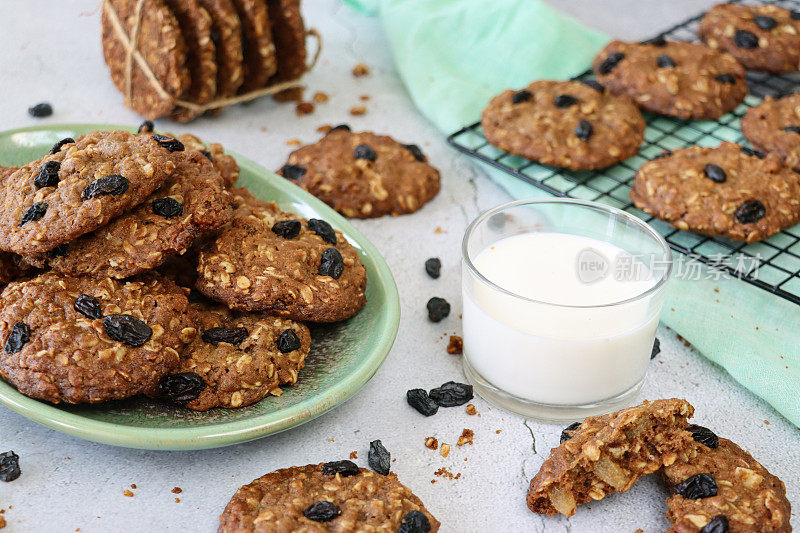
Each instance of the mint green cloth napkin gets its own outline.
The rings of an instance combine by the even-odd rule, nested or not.
[[[344,0],[358,10],[379,14],[399,72],[413,100],[421,112],[446,135],[479,119],[481,111],[491,97],[507,88],[521,88],[536,79],[564,79],[583,72],[609,38],[564,16],[538,0]],[[737,381],[768,402],[796,425],[800,425],[800,307],[737,279],[718,279],[701,264],[703,280],[674,279],[669,283],[662,321],[692,343],[705,356],[726,369]],[[543,191],[494,169],[481,165],[513,198],[529,198],[547,195]],[[686,381],[692,381],[692,368],[687,368]]]

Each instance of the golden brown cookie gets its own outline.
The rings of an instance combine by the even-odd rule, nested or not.
[[[606,415],[588,418],[576,429],[569,431],[561,445],[553,449],[531,482],[527,497],[527,506],[535,513],[553,515],[560,513],[569,516],[574,514],[578,505],[601,499],[611,492],[625,492],[639,479],[677,461],[690,459],[695,452],[692,435],[685,430],[694,410],[686,400],[664,399],[649,402]]]
[[[301,148],[290,154],[287,163],[278,171],[281,175],[302,187],[344,215],[359,218],[379,217],[388,214],[395,216],[415,212],[439,192],[439,171],[430,165],[418,146],[402,144],[388,136],[381,136],[370,132],[354,133],[347,126],[343,125],[333,129],[318,142]]]
[[[217,98],[228,98],[236,95],[244,79],[242,36],[241,23],[232,0],[199,0],[201,5],[211,17],[212,31],[211,37],[216,47],[217,75]],[[218,113],[222,109],[216,108],[211,113]]]
[[[227,188],[232,185],[238,180],[239,172],[239,167],[232,155],[226,154],[224,148],[219,143],[211,143],[207,145],[196,136],[189,134],[184,134],[177,137],[185,146],[188,150],[196,150],[202,153],[211,160],[222,178]]]
[[[170,113],[174,105],[174,100],[184,94],[192,82],[186,65],[187,47],[175,17],[162,0],[145,0],[138,21],[139,33],[136,42],[136,48],[168,96],[162,96],[153,86],[139,64],[134,59],[130,71],[130,102],[125,102],[130,108],[147,118],[151,119]],[[126,48],[115,32],[109,7],[113,7],[125,32],[130,37],[133,25],[137,20],[137,0],[111,0],[103,4],[102,29],[102,41],[105,60],[109,68],[113,82],[124,96],[127,90],[126,83],[128,68]]]
[[[410,533],[425,532],[436,533],[441,525],[409,489],[400,483],[394,473],[384,476],[370,470],[360,469],[349,460],[282,469],[269,473],[238,489],[220,517],[219,533],[233,533],[258,532],[262,533],[299,531],[310,532],[380,531]]]
[[[563,81],[543,81],[534,82],[521,91],[507,90],[492,99],[482,113],[482,124],[485,137],[493,145],[503,150],[545,164],[577,170],[609,167],[636,154],[644,138],[645,122],[637,107],[629,97],[613,95],[597,82]]]
[[[726,51],[747,69],[767,71],[775,73],[800,70],[800,12],[792,11],[773,5],[741,5],[726,3],[715,6],[702,18],[698,34],[710,47]]]
[[[0,375],[25,395],[54,403],[94,403],[154,392],[161,377],[177,367],[183,344],[180,333],[192,324],[188,314],[188,302],[183,291],[169,281],[148,277],[123,283],[109,279],[71,278],[48,272],[30,280],[10,283],[0,295]]]
[[[244,81],[238,92],[244,93],[265,87],[268,79],[276,72],[277,67],[275,46],[272,37],[268,10],[265,0],[233,0],[242,25],[244,72]]]
[[[796,170],[800,170],[800,94],[793,94],[780,98],[767,97],[759,106],[748,109],[741,121],[741,129],[744,136],[755,148],[764,152],[773,152],[783,160],[784,164]]]
[[[722,143],[718,148],[696,146],[672,152],[646,163],[637,171],[630,196],[637,208],[672,224],[679,229],[733,240],[752,242],[764,239],[777,232],[800,222],[800,175],[783,166],[778,156],[771,154],[765,157],[732,143]]]
[[[732,56],[701,44],[667,41],[657,39],[644,43],[629,43],[614,41],[607,45],[594,59],[594,70],[600,83],[613,93],[628,95],[644,110],[685,119],[715,119],[739,105],[748,93],[744,69]]]
[[[76,142],[63,145],[59,151],[23,166],[0,183],[0,249],[28,255],[46,252],[100,227],[142,202],[169,178],[175,167],[170,153],[183,148],[175,139],[154,135],[134,135],[123,131],[92,132],[79,138]]]
[[[210,15],[200,4],[198,0],[165,0],[166,4],[178,21],[181,33],[186,43],[188,52],[187,63],[191,81],[189,88],[179,99],[198,104],[205,104],[214,99],[217,93],[217,74],[216,47],[212,39],[212,24]],[[173,119],[183,122],[189,121],[202,113],[178,106],[173,110],[171,115]]]
[[[732,442],[723,438],[714,437],[711,441],[705,441],[714,448],[703,445],[698,446],[699,453],[689,461],[678,460],[664,468],[663,473],[675,494],[668,499],[667,517],[673,524],[668,533],[713,533],[730,531],[740,533],[786,533],[791,531],[791,507],[782,481],[770,473],[748,453]]]
[[[237,207],[231,225],[222,231],[217,239],[201,251],[199,259],[197,289],[211,299],[224,303],[233,310],[264,311],[295,320],[318,322],[332,322],[349,318],[365,305],[366,271],[357,253],[340,232],[333,230],[327,222],[317,219],[306,220],[293,214],[283,212],[274,204],[257,199],[245,189],[233,188],[231,192]]]
[[[231,198],[220,175],[206,156],[194,150],[173,153],[176,168],[169,179],[142,204],[106,225],[59,248],[57,252],[28,258],[31,263],[38,266],[47,266],[63,275],[122,279],[158,267],[170,256],[183,254],[199,239],[223,227],[232,217]]]
[[[267,0],[270,20],[272,27],[272,34],[276,49],[277,65],[277,72],[268,80],[270,84],[296,79],[303,75],[306,69],[306,64],[305,27],[301,12],[300,0]]]
[[[282,394],[281,386],[296,384],[299,372],[305,365],[305,359],[309,352],[311,341],[310,332],[306,326],[297,322],[261,313],[233,313],[223,306],[198,302],[191,303],[196,331],[194,339],[183,351],[179,373],[191,372],[201,377],[204,384],[197,397],[182,404],[190,409],[203,411],[216,407],[233,408],[244,407],[257,402],[270,394],[278,396]]]

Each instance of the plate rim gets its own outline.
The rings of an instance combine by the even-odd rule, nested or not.
[[[63,411],[52,405],[24,396],[11,385],[0,379],[0,403],[28,419],[55,430],[80,438],[109,445],[148,450],[195,450],[221,447],[246,442],[293,428],[320,416],[350,399],[371,379],[386,359],[393,346],[399,328],[400,306],[398,289],[388,264],[372,242],[345,218],[308,192],[286,180],[252,160],[234,151],[225,150],[237,160],[239,166],[267,179],[273,185],[321,213],[341,231],[355,247],[362,259],[372,263],[378,276],[367,281],[382,286],[387,295],[379,310],[379,325],[387,330],[376,345],[370,347],[368,355],[362,357],[351,378],[337,382],[324,393],[311,396],[288,408],[235,421],[200,425],[196,427],[178,428],[145,428],[95,420],[73,413]],[[135,131],[133,127],[111,124],[83,123],[37,125],[0,131],[0,139],[21,133],[58,130],[116,130]]]

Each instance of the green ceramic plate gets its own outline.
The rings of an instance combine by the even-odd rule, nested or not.
[[[342,323],[312,328],[312,349],[297,385],[285,388],[281,397],[269,397],[249,407],[232,410],[217,409],[200,413],[141,398],[92,406],[55,406],[25,397],[0,379],[0,403],[32,420],[59,431],[90,440],[114,445],[147,449],[182,450],[218,447],[248,441],[291,428],[317,417],[348,399],[372,377],[387,356],[396,336],[400,313],[397,289],[389,268],[375,247],[342,217],[307,192],[244,157],[235,156],[241,168],[239,184],[245,185],[258,197],[275,201],[284,209],[303,216],[325,219],[342,232],[358,251],[367,270],[367,305],[355,317]],[[22,164],[42,156],[60,139],[100,129],[128,129],[117,126],[94,124],[66,124],[68,125],[26,128],[0,133],[0,165]]]

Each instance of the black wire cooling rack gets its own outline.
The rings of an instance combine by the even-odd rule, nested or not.
[[[740,130],[739,121],[748,108],[759,104],[765,96],[790,93],[800,89],[800,72],[778,75],[749,71],[747,75],[750,94],[739,107],[715,121],[689,121],[644,112],[647,125],[644,142],[638,155],[609,168],[591,171],[573,171],[541,165],[503,151],[489,144],[484,137],[480,122],[467,126],[448,137],[448,142],[457,149],[554,195],[596,201],[614,206],[636,215],[649,223],[661,233],[672,249],[714,267],[713,271],[734,276],[800,305],[800,225],[780,232],[765,240],[751,244],[704,236],[678,229],[637,209],[630,200],[629,193],[636,171],[641,164],[665,150],[673,150],[693,145],[714,146],[724,141],[746,144]],[[699,42],[696,31],[704,12],[665,31],[661,35],[672,40]],[[739,0],[741,4],[770,4],[794,10],[800,9],[800,0],[768,0],[760,2]],[[579,79],[592,77],[591,71],[586,71]]]

